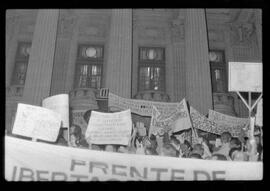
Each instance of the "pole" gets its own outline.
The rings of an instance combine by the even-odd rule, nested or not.
[[[251,105],[252,107],[251,102],[251,93],[249,90],[248,95],[248,101],[249,109],[248,107],[249,111],[249,119],[251,116],[251,111],[252,113]]]

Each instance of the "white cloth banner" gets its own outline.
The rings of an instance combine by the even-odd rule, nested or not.
[[[67,94],[61,94],[53,96],[44,99],[42,102],[42,107],[53,110],[54,111],[60,114],[62,118],[63,126],[64,127],[69,127],[69,95]]]
[[[13,127],[12,133],[15,134],[42,140],[48,141],[55,142],[58,136],[61,123],[61,118],[60,114],[48,109],[42,107],[25,104],[19,103],[17,109],[15,120]]]
[[[130,109],[125,111],[113,113],[105,113],[93,111],[92,110],[91,114],[87,129],[85,135],[86,139],[90,138],[91,143],[96,144],[113,144],[128,145],[131,136],[132,122]]]
[[[261,98],[262,99],[258,102],[257,106],[256,119],[255,124],[262,127],[263,125],[263,99]]]
[[[189,111],[188,111],[185,99],[183,99],[177,106],[175,111],[168,117],[161,114],[158,109],[154,106],[153,105],[153,110],[150,127],[149,133],[149,137],[153,132],[153,134],[157,134],[157,131],[164,129],[170,130],[173,132],[177,132],[191,128],[191,123],[189,115]]]
[[[209,160],[179,158],[160,156],[141,155],[131,154],[114,153],[102,151],[92,151],[92,150],[67,147],[25,140],[7,136],[5,138],[5,179],[8,181],[86,181],[97,180],[101,181],[116,180],[122,181],[131,180],[153,181],[156,180],[262,180],[263,174],[263,166],[262,162],[213,161]]]
[[[114,94],[110,92],[109,91],[108,107],[109,107],[111,111],[119,111],[123,110],[130,109],[132,113],[135,113],[142,116],[152,116],[152,106],[154,105],[159,111],[163,116],[167,116],[168,117],[173,113],[176,111],[177,105],[180,103],[171,103],[163,102],[149,101],[143,100],[131,99],[123,98]]]
[[[243,129],[241,128],[236,128],[226,125],[218,124],[215,122],[207,118],[192,107],[190,107],[190,115],[193,127],[204,131],[220,135],[221,134],[226,131],[230,132],[233,137],[236,137],[245,136],[245,133]]]
[[[244,128],[247,123],[249,123],[249,119],[247,118],[239,118],[227,115],[217,112],[213,110],[209,110],[209,114],[208,119],[218,124],[219,125],[223,125],[232,127],[237,128]]]

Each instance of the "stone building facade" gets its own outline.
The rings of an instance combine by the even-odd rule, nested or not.
[[[41,10],[7,10],[6,15],[6,129],[10,131],[18,103],[26,103],[40,106],[42,98],[67,92],[70,96],[71,120],[76,121],[78,117],[82,117],[84,111],[91,109],[106,109],[106,102],[98,100],[98,88],[108,88],[113,93],[126,98],[171,102],[181,101],[184,97],[195,108],[203,114],[207,114],[209,109],[213,109],[222,113],[239,117],[248,117],[248,111],[236,93],[228,92],[228,61],[239,61],[262,62],[262,39],[261,10],[257,9],[84,9],[63,9]]]

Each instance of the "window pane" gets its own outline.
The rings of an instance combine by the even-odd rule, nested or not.
[[[13,76],[12,85],[24,85],[26,77],[27,67],[27,62],[16,62],[15,64],[15,68]]]
[[[149,90],[150,88],[150,73],[151,75],[150,67],[142,67],[140,68],[139,85],[139,89],[142,90]]]
[[[215,86],[216,88],[215,87],[216,92],[224,92],[225,88],[224,90],[224,84],[223,71],[220,69],[215,69],[214,72],[214,76],[215,74],[214,80]]]
[[[79,80],[79,82],[78,86],[83,88],[87,87],[87,76],[88,66],[86,65],[82,65],[78,67],[80,67]]]

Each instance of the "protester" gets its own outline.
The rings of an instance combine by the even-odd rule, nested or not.
[[[233,137],[232,139],[231,137],[230,145],[230,149],[233,148],[241,148],[242,146],[242,145],[241,141],[237,138]]]
[[[170,144],[164,144],[161,150],[161,156],[164,156],[177,157],[177,150]]]
[[[232,137],[230,133],[228,132],[223,132],[221,135],[221,144],[222,144],[220,148],[216,151],[215,150],[214,155],[215,153],[225,155],[223,156],[229,157],[230,145],[231,137]]]
[[[241,151],[241,148],[235,147],[234,147],[230,149],[229,154],[230,160],[233,160],[232,156],[235,151]]]

